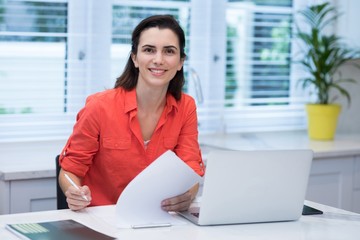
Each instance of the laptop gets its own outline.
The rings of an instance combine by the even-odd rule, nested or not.
[[[178,213],[197,225],[213,225],[270,222],[285,221],[290,221],[299,219],[302,213],[308,181],[313,155],[312,150],[305,149],[301,150],[267,150],[245,151],[217,150],[211,151],[208,155],[207,160],[200,206],[191,207],[186,211]]]

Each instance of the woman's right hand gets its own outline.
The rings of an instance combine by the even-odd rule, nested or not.
[[[85,208],[90,204],[91,200],[91,192],[88,186],[85,185],[80,187],[78,189],[71,185],[70,185],[66,191],[65,194],[68,205],[71,210],[77,211]]]

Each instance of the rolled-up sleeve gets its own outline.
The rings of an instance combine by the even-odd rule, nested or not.
[[[62,151],[60,158],[60,164],[63,169],[71,172],[75,174],[80,177],[84,177],[88,170],[90,165],[91,165],[94,154],[98,151],[99,147],[100,121],[100,115],[99,111],[98,104],[94,103],[98,100],[93,100],[89,97],[85,106],[78,114],[76,124],[74,125],[73,132],[65,146]]]

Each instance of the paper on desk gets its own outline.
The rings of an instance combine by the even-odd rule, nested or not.
[[[184,193],[197,183],[201,181],[201,177],[191,168],[171,151],[168,151],[163,154],[145,169],[129,183],[120,196],[117,202],[116,207],[117,226],[127,228],[136,225],[144,225],[169,223],[175,225],[181,222],[169,213],[161,209],[161,201],[167,198],[173,197]]]

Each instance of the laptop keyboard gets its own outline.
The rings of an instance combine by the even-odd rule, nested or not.
[[[199,213],[191,213],[192,215],[198,218],[199,218]]]

